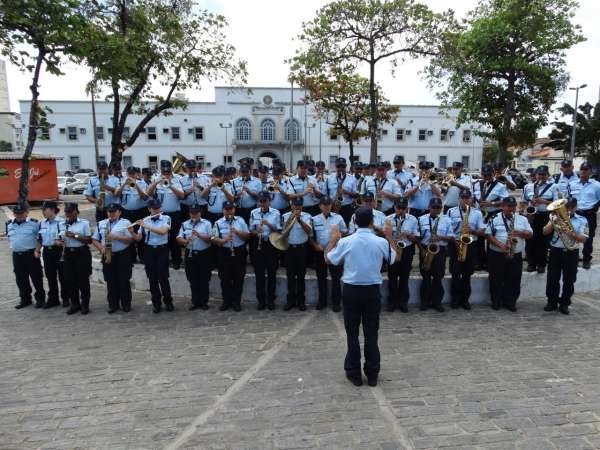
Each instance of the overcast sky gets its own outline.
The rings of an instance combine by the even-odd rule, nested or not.
[[[328,2],[319,0],[294,1],[290,0],[199,0],[200,5],[211,11],[224,14],[229,22],[228,36],[230,41],[236,48],[239,56],[248,61],[248,85],[257,87],[286,86],[287,68],[283,61],[292,55],[297,45],[294,39],[301,30],[301,23],[314,17],[315,11]],[[600,0],[580,0],[580,6],[575,21],[581,25],[587,40],[569,50],[567,56],[567,68],[571,77],[571,85],[587,83],[588,87],[580,92],[580,102],[595,102],[599,99],[600,82]],[[391,102],[398,104],[437,104],[436,98],[419,75],[424,62],[406,62],[399,67],[394,77],[390,74],[390,67],[384,62],[378,67],[377,80],[383,87],[386,95]],[[41,98],[46,100],[85,99],[84,88],[89,76],[86,71],[73,65],[64,65],[65,76],[55,77],[45,72],[41,79]],[[13,110],[18,111],[18,100],[29,98],[29,76],[8,65],[9,93]],[[458,16],[463,16],[476,4],[476,0],[421,0],[435,10],[440,11],[452,4]],[[213,85],[204,83],[201,90],[186,93],[191,100],[214,101]],[[574,92],[566,91],[557,101],[557,105],[567,102],[574,102]]]

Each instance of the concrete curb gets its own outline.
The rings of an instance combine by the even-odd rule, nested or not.
[[[521,298],[544,297],[546,285],[546,274],[524,272],[521,284]],[[578,293],[600,290],[600,265],[594,265],[590,270],[579,268],[575,290]],[[487,273],[476,273],[472,279],[472,287],[471,304],[489,304],[489,286]],[[170,283],[173,296],[190,298],[190,288],[183,268],[176,271],[170,269]],[[131,281],[132,289],[149,292],[149,286],[143,265],[137,263],[133,268]],[[318,296],[316,276],[311,273],[306,276],[306,298],[308,304],[315,304]],[[255,301],[254,273],[248,273],[245,280],[243,294],[243,301]],[[278,304],[285,301],[287,290],[287,282],[284,274],[278,274],[276,291]],[[409,287],[411,293],[410,304],[417,304],[419,300],[419,287],[422,279],[417,276],[411,276]],[[93,258],[91,283],[105,284],[102,273],[102,266],[99,259]],[[214,270],[210,283],[211,296],[221,298],[220,283],[216,271]],[[445,294],[444,301],[449,303],[450,276],[446,275],[444,282]],[[384,300],[387,295],[387,279],[383,280],[382,293]]]

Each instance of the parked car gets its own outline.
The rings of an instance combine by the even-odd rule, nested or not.
[[[78,194],[82,194],[86,187],[86,183],[81,181],[76,178],[72,177],[59,176],[57,178],[58,186],[58,190],[60,194],[65,195]]]
[[[528,182],[527,177],[522,174],[519,170],[512,168],[514,169],[509,169],[508,173],[512,178],[512,179],[515,184],[517,189],[523,189],[524,187]]]
[[[86,183],[88,182],[90,177],[95,176],[95,173],[93,172],[91,173],[77,173],[72,176],[74,178],[82,182]]]

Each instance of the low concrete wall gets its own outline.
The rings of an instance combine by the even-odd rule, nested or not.
[[[521,284],[521,298],[545,297],[546,274],[530,273],[524,272]],[[579,269],[577,277],[576,292],[582,292],[600,290],[600,265],[594,265],[590,270]],[[489,286],[487,273],[476,273],[472,279],[472,288],[471,303],[476,304],[489,303]],[[183,269],[175,271],[170,269],[170,283],[173,296],[190,298],[190,288]],[[149,291],[149,286],[143,265],[138,264],[133,267],[131,283],[134,290]],[[308,305],[316,303],[318,295],[316,277],[313,271],[308,271],[306,278],[306,297]],[[277,300],[279,304],[285,301],[287,290],[287,283],[284,271],[280,269],[277,278]],[[248,273],[245,280],[243,294],[243,300],[255,301],[255,286],[253,273]],[[411,293],[410,304],[416,304],[419,300],[418,290],[422,279],[417,276],[411,276],[409,287]],[[91,281],[95,283],[104,284],[100,259],[94,258]],[[211,296],[221,298],[221,293],[219,279],[215,271],[211,277],[210,288]],[[445,295],[444,301],[449,302],[449,287],[450,277],[446,276],[444,281]],[[382,293],[385,299],[387,295],[387,279],[383,282]]]

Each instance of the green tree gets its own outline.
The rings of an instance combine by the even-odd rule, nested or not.
[[[5,140],[0,140],[0,152],[9,152],[13,151],[13,146],[11,142],[3,141]]]
[[[441,42],[441,37],[454,22],[450,11],[443,14],[433,13],[428,7],[413,0],[337,0],[321,8],[313,20],[303,24],[303,31],[299,37],[301,47],[292,60],[292,72],[302,72],[308,76],[317,76],[328,73],[331,67],[354,70],[360,65],[367,65],[369,73],[369,106],[370,160],[375,163],[377,156],[377,139],[380,120],[378,94],[375,73],[377,64],[385,60],[391,62],[394,71],[404,59],[426,56],[436,53]]]
[[[579,106],[576,121],[577,126],[575,144],[575,155],[584,157],[591,163],[596,166],[600,166],[600,101],[594,106],[589,103]],[[567,122],[558,120],[551,123],[554,127],[548,137],[553,141],[549,144],[554,148],[561,150],[568,156],[570,151],[572,139],[572,119]],[[565,104],[556,110],[563,115],[561,116],[573,117],[574,109],[571,105]]]
[[[334,70],[331,77],[321,76],[304,78],[299,84],[306,86],[308,92],[305,100],[313,104],[318,116],[324,119],[330,127],[328,131],[331,136],[341,136],[349,145],[350,160],[354,162],[354,142],[361,138],[369,136],[368,126],[370,114],[369,80],[359,75],[352,73],[348,74],[340,70]],[[377,86],[378,113],[380,123],[393,123],[396,119],[399,108],[388,104]]]
[[[80,10],[81,4],[79,0],[0,0],[0,46],[3,55],[7,56],[12,63],[31,74],[31,82],[30,86],[31,96],[29,120],[27,132],[27,141],[22,158],[18,199],[19,203],[26,203],[29,192],[29,163],[40,128],[45,128],[50,126],[47,120],[46,110],[39,104],[39,84],[43,69],[54,75],[63,75],[59,67],[65,56],[72,54],[75,37],[86,27],[86,21]]]
[[[106,99],[113,102],[111,149],[111,161],[121,161],[123,151],[133,145],[140,134],[154,117],[171,114],[174,109],[184,109],[187,105],[186,101],[175,96],[176,92],[192,88],[200,88],[201,81],[224,78],[233,84],[244,84],[246,79],[246,63],[235,59],[235,48],[227,43],[224,31],[227,24],[225,17],[197,9],[190,0],[105,0],[88,3],[88,15],[95,25],[81,42],[80,57],[93,71],[94,79],[90,85],[109,91]],[[131,114],[143,116],[128,136],[124,132]]]
[[[447,34],[443,50],[431,60],[427,73],[432,87],[442,87],[439,97],[446,108],[459,108],[458,125],[468,122],[478,122],[490,131],[481,134],[498,142],[497,161],[506,162],[508,147],[534,143],[536,130],[547,123],[547,115],[558,94],[565,88],[568,78],[565,68],[565,50],[584,40],[579,27],[571,22],[578,2],[571,0],[480,0],[476,9],[468,14],[469,19],[456,31]]]

